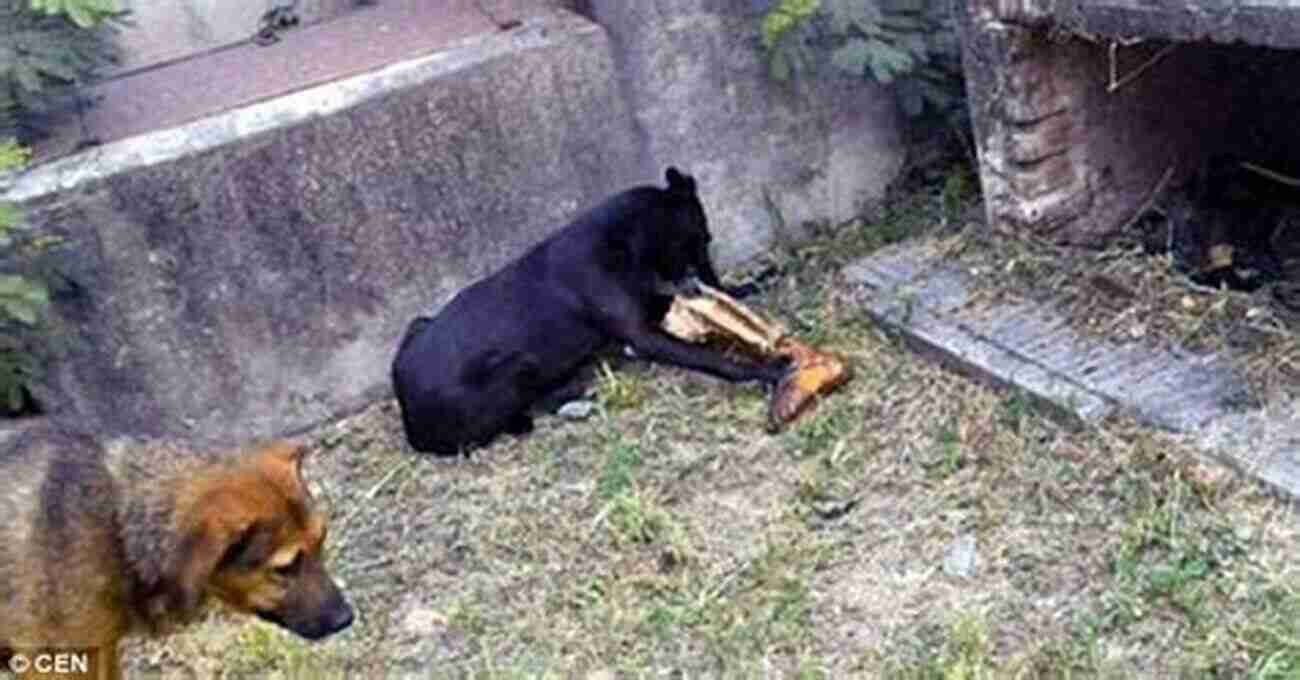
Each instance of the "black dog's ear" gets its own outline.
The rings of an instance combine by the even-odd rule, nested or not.
[[[666,172],[666,177],[670,191],[681,193],[693,194],[696,189],[694,178],[689,175],[684,175],[674,166],[670,166]]]

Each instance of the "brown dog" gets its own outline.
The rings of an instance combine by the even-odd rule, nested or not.
[[[103,447],[90,438],[46,424],[0,434],[0,664],[23,677],[120,678],[116,645],[127,634],[165,634],[194,619],[211,597],[275,623],[308,639],[318,639],[349,626],[353,611],[323,567],[321,549],[325,534],[324,516],[314,511],[300,471],[305,449],[281,440],[231,456],[187,452],[159,443],[131,442]],[[84,654],[94,667],[87,673],[74,663],[63,673],[52,671],[53,652]],[[45,660],[43,673],[33,661]]]

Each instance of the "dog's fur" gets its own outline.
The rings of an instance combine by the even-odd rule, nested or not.
[[[435,317],[420,317],[410,323],[393,363],[392,377],[408,441],[418,451],[448,455],[487,442],[500,433],[523,434],[531,431],[530,405],[569,382],[594,354],[611,342],[622,342],[644,358],[704,372],[731,381],[778,382],[787,370],[783,359],[761,364],[734,361],[718,351],[690,344],[665,334],[659,326],[672,301],[662,287],[685,280],[691,271],[705,284],[720,287],[708,250],[711,238],[694,179],[671,167],[666,171],[667,189],[641,185],[607,199],[499,271],[459,292]]]
[[[322,565],[321,547],[325,536],[324,516],[315,511],[300,472],[304,448],[282,439],[232,455],[183,451],[163,442],[119,441],[104,447],[90,437],[45,422],[5,433],[0,444],[0,478],[5,481],[0,510],[0,665],[13,654],[75,648],[91,650],[99,670],[93,677],[118,679],[117,645],[125,635],[168,633],[194,619],[212,597],[277,624],[313,640],[345,628],[352,620],[352,610]]]

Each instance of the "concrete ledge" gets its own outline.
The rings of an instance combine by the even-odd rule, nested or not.
[[[0,188],[7,188],[3,199],[20,204],[124,173],[187,159],[228,145],[244,143],[249,137],[286,130],[313,120],[342,113],[373,100],[395,94],[525,51],[553,48],[581,35],[599,34],[600,28],[571,17],[565,21],[554,18],[566,32],[554,36],[555,23],[539,22],[515,33],[482,35],[464,46],[393,64],[379,70],[278,97],[190,123],[105,144],[90,151],[49,162],[24,173],[12,175]]]
[[[191,0],[119,0],[117,6],[130,12],[131,25],[121,31],[118,40],[124,54],[115,72],[123,72],[147,67],[249,39],[260,27],[260,17],[273,7],[289,4],[284,0],[254,0],[241,3],[237,6]],[[303,24],[315,23],[352,10],[356,0],[299,0],[293,7]]]
[[[971,277],[922,244],[887,249],[845,269],[845,278],[854,285],[865,312],[880,324],[898,331],[912,344],[952,366],[984,381],[1017,387],[1053,411],[1079,423],[1092,423],[1115,413],[1129,413],[1143,422],[1186,435],[1199,450],[1300,499],[1300,404],[1276,404],[1263,409],[1245,409],[1247,385],[1221,358],[1164,351],[1139,345],[1116,346],[1079,334],[1058,314],[1034,304],[971,305]]]
[[[1170,0],[1092,0],[1054,8],[1055,18],[1065,29],[1093,36],[1120,39],[1137,36],[1183,42],[1214,42],[1227,45],[1242,43],[1280,49],[1297,49],[1300,45],[1300,22],[1295,13],[1294,3],[1284,0],[1253,0],[1249,2],[1200,2],[1195,4]]]
[[[1269,404],[1261,409],[1232,414],[1215,419],[1202,428],[1187,433],[1189,440],[1203,450],[1296,499],[1300,499],[1300,402]]]
[[[904,252],[894,259],[863,260],[848,267],[845,272],[848,279],[865,287],[865,310],[876,322],[895,329],[906,329],[902,336],[915,349],[961,372],[981,378],[998,387],[1017,386],[1058,415],[1085,423],[1093,423],[1115,412],[1116,408],[1112,401],[1063,374],[988,337],[986,328],[971,327],[952,317],[969,299],[966,283],[957,271],[926,269],[923,260],[912,257],[916,253]]]
[[[41,266],[74,284],[54,305],[61,354],[39,396],[50,407],[102,428],[233,441],[299,429],[388,393],[387,372],[396,341],[411,316],[429,312],[464,284],[501,264],[566,221],[580,208],[631,184],[662,179],[638,174],[632,164],[633,121],[620,95],[605,32],[576,15],[554,10],[513,31],[489,34],[444,51],[176,127],[120,141],[18,175],[1,199],[18,203],[28,219],[29,235],[61,242],[37,262],[9,262],[7,268]]]

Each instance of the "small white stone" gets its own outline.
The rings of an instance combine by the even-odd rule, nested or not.
[[[588,418],[596,408],[594,402],[586,400],[575,400],[563,404],[557,411],[557,415],[564,418],[572,420],[580,420]]]
[[[429,636],[435,634],[447,625],[446,618],[431,608],[422,606],[417,606],[410,609],[403,618],[401,626],[404,632],[417,636]]]
[[[974,575],[978,562],[978,558],[975,538],[969,534],[963,534],[955,539],[949,546],[945,554],[943,565],[944,571],[950,575],[966,578]]]

